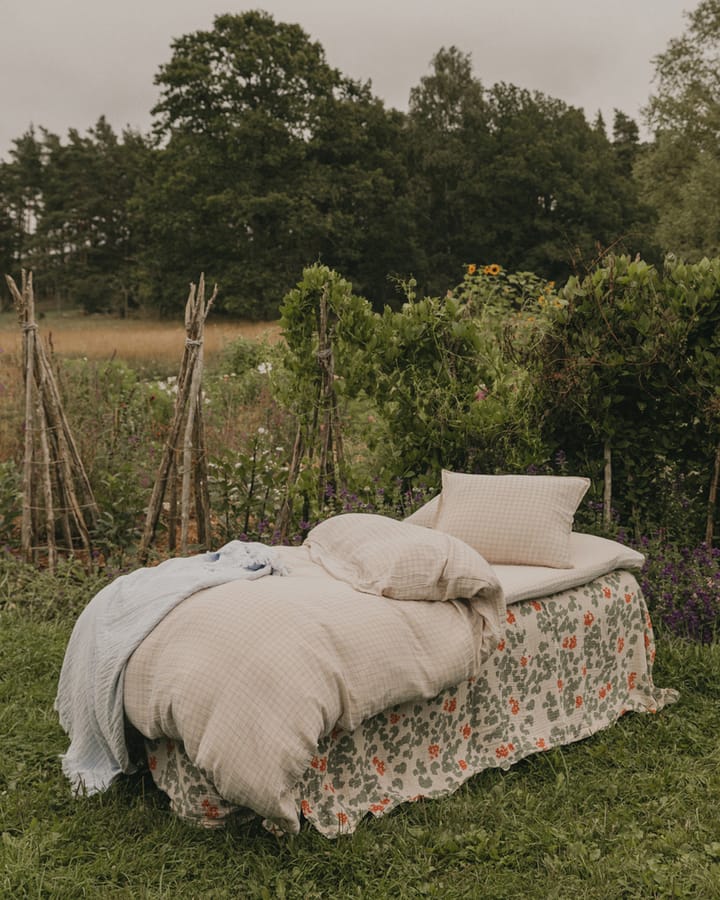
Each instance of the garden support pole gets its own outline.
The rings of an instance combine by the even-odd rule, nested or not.
[[[603,450],[604,462],[604,482],[603,505],[603,521],[604,525],[609,526],[612,520],[612,449],[609,441],[605,441]]]
[[[205,445],[200,426],[199,408],[202,401],[201,388],[203,357],[202,351],[205,320],[217,295],[217,284],[209,300],[205,303],[205,282],[202,273],[197,286],[191,283],[185,309],[186,340],[178,380],[178,389],[173,418],[152,491],[138,553],[141,563],[146,561],[156,532],[169,479],[175,479],[176,461],[181,433],[183,437],[180,510],[181,530],[180,551],[187,554],[189,543],[190,488],[193,471],[193,449],[196,459],[205,452]],[[200,466],[196,476],[196,515],[198,519],[198,537],[201,545],[209,541],[209,530],[207,521],[202,525],[202,519],[209,519],[208,477],[203,477],[204,468]],[[174,547],[174,533],[170,538],[170,545]],[[198,504],[198,492],[204,494]]]
[[[56,531],[58,523],[62,528],[69,552],[74,552],[74,538],[70,523],[70,514],[89,563],[92,555],[90,530],[97,520],[98,510],[89,481],[66,418],[53,367],[38,336],[38,327],[36,322],[32,272],[23,271],[20,289],[10,276],[5,277],[15,304],[23,334],[23,366],[25,397],[25,428],[21,546],[24,559],[33,563],[37,552],[43,544],[41,538],[43,529],[48,568],[54,570],[58,554]],[[33,476],[38,464],[41,468],[39,486]]]
[[[718,493],[718,487],[720,480],[720,441],[716,448],[713,472],[708,498],[708,507],[707,512],[705,542],[708,547],[712,547],[714,538],[715,513]]]

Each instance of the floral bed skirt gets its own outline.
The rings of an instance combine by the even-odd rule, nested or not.
[[[491,767],[507,768],[529,755],[580,740],[608,726],[628,711],[653,713],[678,697],[674,690],[656,688],[651,677],[655,651],[651,620],[634,575],[618,570],[581,587],[548,597],[521,602],[508,607],[505,637],[478,677],[443,691],[431,700],[405,703],[374,716],[350,733],[336,730],[321,741],[295,791],[297,809],[318,831],[329,837],[352,832],[367,813],[381,816],[403,802],[447,796],[475,774]],[[253,818],[253,812],[224,801],[206,775],[190,761],[181,742],[158,739],[145,741],[148,764],[156,785],[168,794],[175,814],[206,827],[219,827],[230,814]]]

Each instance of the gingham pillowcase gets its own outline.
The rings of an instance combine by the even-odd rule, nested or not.
[[[442,474],[442,491],[432,527],[452,535],[467,543],[493,564],[530,565],[563,568],[571,568],[570,537],[575,512],[590,484],[589,479],[580,477],[505,475],[477,475],[451,472],[444,470]]]
[[[449,534],[417,526],[375,514],[349,513],[337,515],[320,523],[311,530],[304,542],[313,561],[323,566],[331,575],[349,584],[357,590],[399,600],[418,600],[441,601],[463,598],[469,599],[486,594],[501,596],[498,581],[490,566],[475,550]]]

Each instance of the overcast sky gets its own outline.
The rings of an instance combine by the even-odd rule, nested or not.
[[[669,40],[686,30],[685,11],[695,8],[698,0],[359,0],[269,0],[241,4],[230,0],[0,0],[0,158],[6,158],[12,142],[34,124],[66,137],[69,127],[85,132],[103,113],[118,133],[127,125],[147,132],[151,122],[150,110],[159,97],[154,78],[160,65],[170,60],[172,38],[211,27],[215,15],[263,8],[279,22],[297,23],[324,47],[328,62],[353,78],[371,81],[374,92],[390,106],[406,110],[409,92],[429,70],[430,59],[441,47],[453,45],[472,55],[475,74],[487,86],[503,81],[544,93],[584,109],[589,121],[601,110],[610,128],[615,107],[641,122],[640,111],[653,90],[653,57],[664,51]]]

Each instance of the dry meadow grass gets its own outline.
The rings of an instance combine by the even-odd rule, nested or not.
[[[178,373],[184,348],[185,330],[182,321],[161,321],[146,319],[115,319],[103,316],[86,316],[75,313],[48,312],[39,319],[39,335],[56,356],[62,358],[83,358],[100,361],[113,359],[120,360],[142,371],[148,377],[165,377]],[[14,313],[0,313],[0,461],[16,454],[21,438],[19,427],[22,398],[22,333]],[[209,370],[218,362],[224,349],[239,337],[273,342],[279,338],[280,331],[278,323],[233,321],[221,319],[212,322],[212,312],[205,326],[205,365]]]
[[[85,316],[74,314],[49,313],[39,320],[39,335],[49,343],[56,354],[62,357],[86,357],[90,359],[118,359],[148,368],[154,364],[170,374],[179,364],[183,351],[185,332],[182,322],[139,319],[113,319],[102,316]],[[280,332],[276,323],[223,320],[213,321],[210,316],[205,327],[205,354],[209,361],[231,342],[240,337],[275,340]],[[0,314],[0,350],[4,358],[13,357],[16,363],[21,347],[21,332],[14,314]]]

